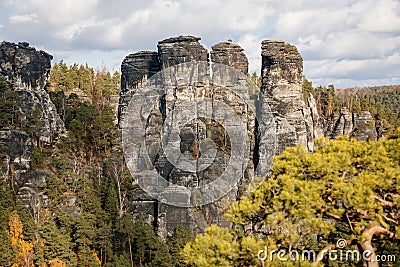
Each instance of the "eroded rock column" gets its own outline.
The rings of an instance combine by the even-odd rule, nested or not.
[[[262,86],[261,90],[272,111],[276,124],[277,144],[276,153],[280,154],[286,147],[302,145],[310,151],[313,150],[313,141],[314,137],[313,122],[309,108],[306,104],[303,97],[303,60],[296,47],[281,41],[274,41],[266,40],[262,42]]]

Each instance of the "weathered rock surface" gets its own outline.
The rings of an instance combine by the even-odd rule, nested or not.
[[[160,132],[165,119],[174,111],[175,126],[179,126],[179,121],[183,120],[176,111],[176,103],[203,97],[224,102],[245,122],[250,149],[249,164],[244,168],[238,166],[239,181],[228,194],[221,199],[205,206],[194,208],[181,208],[164,204],[151,198],[138,187],[131,204],[136,207],[134,216],[138,216],[157,226],[160,234],[169,235],[177,225],[186,225],[196,232],[200,232],[207,226],[213,223],[224,226],[228,226],[223,214],[232,202],[244,193],[254,174],[265,173],[263,166],[267,166],[272,160],[275,143],[269,139],[275,129],[270,108],[261,105],[257,109],[250,107],[240,94],[236,96],[231,90],[238,83],[246,86],[248,66],[248,61],[241,47],[230,42],[223,42],[212,46],[210,63],[207,50],[199,43],[200,38],[189,36],[181,36],[158,42],[158,52],[140,52],[127,56],[122,65],[122,86],[120,98],[120,111],[124,110],[132,97],[146,80],[160,70],[165,70],[178,64],[194,61],[204,61],[204,67],[196,67],[178,75],[181,81],[191,80],[192,75],[203,77],[209,77],[211,69],[206,66],[211,65],[213,77],[212,87],[205,82],[198,82],[194,85],[187,86],[170,83],[165,88],[166,94],[154,108],[147,120],[146,140],[149,157],[160,175],[170,182],[188,187],[194,187],[214,181],[225,170],[230,158],[230,147],[224,127],[215,121],[194,120],[184,125],[180,133],[180,149],[183,156],[195,159],[200,156],[197,144],[204,138],[211,138],[218,147],[217,156],[207,169],[195,173],[183,170],[171,164],[162,151]],[[279,152],[287,146],[302,144],[312,151],[313,146],[313,138],[322,133],[313,127],[313,119],[319,119],[315,106],[315,101],[308,106],[303,100],[302,83],[302,59],[295,47],[278,42],[263,42],[263,91],[247,88],[245,94],[251,94],[256,104],[266,97],[268,104],[273,105],[275,118],[280,120],[278,127]],[[227,69],[217,63],[231,66],[244,75],[227,81],[225,77],[230,77]],[[263,128],[256,123],[256,114],[268,114],[258,118],[265,120],[270,129]],[[199,114],[200,110],[195,105],[187,108]],[[120,123],[127,114],[121,111],[119,117]],[[262,167],[255,170],[257,164]],[[180,70],[172,69],[173,73]],[[269,43],[270,47],[265,46]]]
[[[212,46],[212,50],[210,53],[212,62],[224,64],[232,67],[242,72],[247,75],[248,71],[248,60],[246,56],[243,52],[243,49],[238,45],[231,42],[221,42]]]
[[[375,141],[377,140],[379,136],[378,136],[376,124],[375,120],[370,113],[371,112],[366,111],[362,111],[361,114],[357,115],[354,116],[354,126],[352,134],[354,136],[358,139],[357,140],[363,141],[367,140],[371,141]]]
[[[361,141],[364,140],[376,141],[380,137],[378,131],[375,120],[372,116],[369,111],[363,111],[359,114],[351,113],[346,107],[342,107],[339,114],[333,114],[325,123],[324,135],[329,137],[333,139],[337,138],[338,136],[345,135],[356,138],[356,139]]]
[[[159,60],[158,52],[142,51],[127,56],[122,63],[121,68],[121,89],[119,101],[118,113],[118,117],[119,125],[122,123],[123,117],[122,115],[126,108],[132,96],[141,85],[150,77],[159,72],[161,68]]]
[[[40,111],[40,121],[43,125],[39,135],[39,140],[45,143],[50,143],[54,141],[56,137],[64,132],[64,125],[58,114],[54,105],[51,101],[49,96],[45,89],[45,86],[49,76],[52,56],[43,51],[38,51],[34,48],[30,47],[28,43],[21,43],[17,44],[6,42],[2,42],[0,46],[0,75],[5,76],[12,85],[13,89],[19,94],[20,102],[19,111],[23,119],[34,110]]]
[[[333,114],[330,121],[327,125],[327,129],[325,131],[325,135],[329,137],[334,139],[341,135],[350,135],[353,129],[353,117],[352,113],[350,113],[346,107],[344,107],[340,110],[340,114]]]
[[[8,177],[10,183],[15,189],[19,189],[18,195],[26,206],[30,206],[34,209],[39,205],[43,204],[45,198],[41,190],[45,183],[42,183],[45,176],[40,173],[35,175],[29,174],[30,164],[32,152],[36,145],[54,144],[65,131],[63,122],[57,113],[56,108],[52,102],[45,88],[50,72],[52,56],[43,51],[38,51],[34,48],[30,47],[28,43],[16,43],[2,42],[0,45],[0,75],[6,77],[13,90],[18,93],[20,101],[16,109],[19,119],[18,125],[14,125],[10,128],[6,128],[0,129],[0,144],[4,147],[5,153],[3,171],[3,177]],[[40,179],[42,179],[41,185],[37,184]],[[31,119],[29,126],[25,123]],[[29,134],[26,132],[35,132]],[[41,177],[38,181],[37,177]]]
[[[296,47],[281,41],[274,41],[266,40],[262,42],[262,86],[261,90],[273,113],[276,124],[277,142],[277,154],[281,153],[287,146],[296,146],[300,144],[307,148],[311,152],[313,149],[313,139],[319,135],[319,131],[314,129],[313,113],[315,117],[317,113],[305,103],[303,95],[303,60]]]
[[[34,144],[31,139],[26,132],[20,130],[14,129],[0,129],[0,145],[4,148],[6,153],[3,164],[3,177],[10,177],[14,181],[18,183],[22,183],[21,178],[21,174],[29,170],[30,166],[30,156],[34,148]]]
[[[166,39],[158,43],[158,52],[161,65],[161,69],[165,69],[172,66],[182,63],[193,61],[208,61],[208,52],[198,41],[202,38],[191,36],[180,36]]]

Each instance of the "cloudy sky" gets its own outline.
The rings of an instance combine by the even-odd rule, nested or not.
[[[169,37],[188,34],[202,37],[201,43],[208,48],[220,41],[231,39],[243,47],[250,61],[250,71],[259,71],[261,63],[260,49],[261,40],[268,39],[284,40],[297,46],[304,59],[304,71],[306,76],[315,86],[333,84],[338,88],[357,86],[400,84],[400,0],[247,0],[119,0],[0,0],[0,40],[17,41],[27,41],[33,46],[51,53],[54,57],[53,63],[63,59],[69,64],[75,63],[88,64],[93,67],[100,67],[104,65],[111,69],[118,70],[122,60],[127,54],[141,50],[156,50],[157,42]]]

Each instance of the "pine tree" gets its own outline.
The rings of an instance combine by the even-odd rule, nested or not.
[[[17,108],[19,104],[19,98],[18,93],[11,89],[11,87],[7,81],[4,77],[0,76],[0,128],[7,127],[12,127],[18,124],[17,115]]]
[[[85,213],[77,219],[74,225],[73,239],[75,246],[75,250],[78,256],[78,266],[85,266],[89,267],[96,266],[100,266],[101,262],[95,250],[96,226],[96,218],[94,214]]]
[[[12,191],[6,182],[2,179],[0,179],[0,240],[3,240],[0,244],[0,266],[11,266],[15,261],[15,257],[14,252],[11,245],[11,241],[8,232],[8,222],[11,212],[15,209],[16,203],[14,195]]]
[[[321,253],[316,258],[316,266],[324,254],[320,251],[337,250],[336,240],[340,238],[347,240],[347,245],[353,249],[359,249],[361,254],[365,251],[373,252],[370,256],[371,261],[365,261],[368,267],[378,266],[378,262],[374,261],[376,254],[383,250],[388,251],[389,246],[384,246],[371,238],[384,235],[393,246],[388,254],[398,255],[400,231],[399,223],[400,187],[398,180],[400,173],[400,129],[396,135],[374,142],[359,142],[342,137],[337,140],[321,139],[317,141],[314,153],[308,153],[303,147],[289,148],[282,154],[276,157],[272,167],[272,173],[268,180],[232,205],[225,217],[236,226],[231,231],[214,227],[207,230],[203,236],[197,236],[195,241],[186,245],[184,250],[185,262],[201,266],[210,266],[216,261],[232,266],[252,265],[249,252],[243,251],[239,248],[252,247],[262,249],[264,245],[270,250],[299,251],[312,249]],[[265,266],[278,266],[279,262],[275,255],[272,260],[265,262]],[[310,261],[286,263],[303,266],[311,265]],[[342,266],[353,266],[354,262],[337,262]],[[222,253],[232,249],[231,258]]]
[[[76,260],[77,256],[72,250],[72,245],[70,236],[66,234],[62,234],[52,219],[48,219],[39,226],[39,231],[40,237],[43,241],[43,257],[46,262],[51,266],[63,266],[62,263],[66,266],[76,266]],[[67,263],[68,265],[64,264]]]
[[[194,238],[192,233],[191,230],[184,227],[180,225],[176,228],[172,237],[171,237],[167,240],[167,244],[169,248],[169,253],[171,254],[173,262],[173,266],[178,267],[183,267],[188,265],[184,262],[184,259],[181,254],[181,252],[184,247],[188,242],[193,241]]]

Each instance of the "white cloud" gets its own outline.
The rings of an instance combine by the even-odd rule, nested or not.
[[[85,20],[91,17],[96,13],[96,9],[99,3],[99,0],[87,0],[83,1],[79,0],[59,0],[55,1],[41,0],[16,0],[14,6],[18,4],[24,6],[25,3],[26,8],[34,10],[43,18],[50,24],[59,26],[64,27],[70,24],[81,20]]]
[[[382,32],[386,33],[395,32],[400,33],[400,2],[391,0],[382,0],[377,2],[375,1],[367,1],[364,8],[358,25],[360,29],[367,31],[374,32]]]
[[[31,23],[31,22],[35,23],[39,23],[39,16],[35,13],[31,13],[33,14],[14,15],[9,18],[10,23]]]
[[[188,34],[202,37],[202,43],[207,47],[230,38],[237,42],[244,48],[249,60],[251,72],[260,70],[261,60],[260,51],[261,39],[282,39],[297,46],[305,61],[305,73],[307,77],[318,82],[356,85],[367,82],[378,81],[384,83],[397,81],[399,76],[400,63],[398,57],[400,50],[400,2],[396,0],[300,0],[294,1],[253,0],[247,1],[238,0],[224,1],[206,0],[202,1],[188,0],[121,0],[117,1],[95,0],[59,0],[55,1],[41,0],[7,0],[0,3],[0,23],[7,31],[1,30],[1,37],[11,41],[27,41],[54,54],[56,59],[60,59],[66,54],[71,62],[75,57],[78,63],[85,63],[86,54],[89,62],[114,66],[124,52],[128,53],[140,50],[155,50],[157,41],[173,36]]]
[[[244,52],[248,58],[249,62],[249,73],[258,72],[256,73],[260,74],[261,62],[261,39],[254,35],[248,34],[246,34],[243,36],[237,41],[240,46],[244,49]]]

